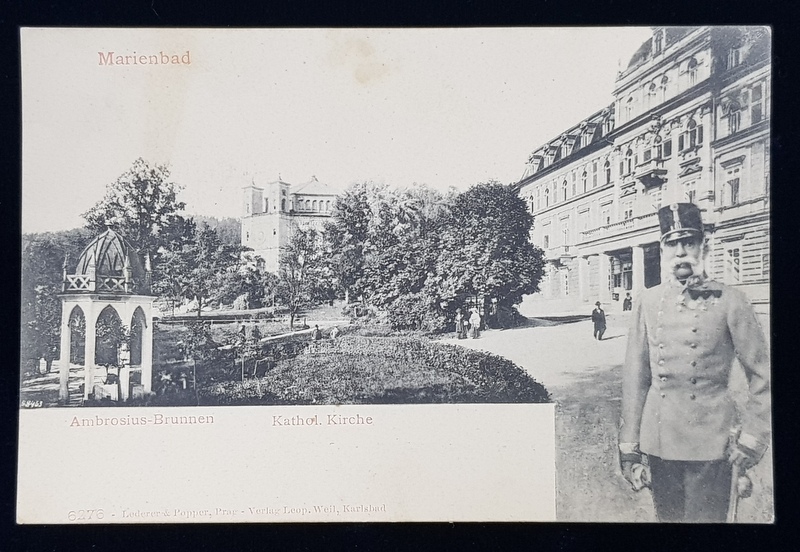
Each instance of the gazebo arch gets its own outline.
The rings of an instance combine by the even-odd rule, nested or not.
[[[84,313],[80,306],[75,305],[69,314],[67,328],[68,333],[67,344],[67,350],[61,352],[61,357],[68,359],[69,363],[79,365],[83,365],[85,361],[86,318]]]

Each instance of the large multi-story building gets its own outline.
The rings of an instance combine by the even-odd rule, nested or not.
[[[688,201],[700,206],[708,230],[710,251],[706,269],[711,277],[742,288],[754,303],[769,307],[769,173],[771,38],[768,29],[759,27],[710,27],[688,28],[654,27],[652,35],[634,54],[627,67],[617,75],[613,103],[534,151],[517,186],[535,218],[531,241],[543,248],[547,263],[539,295],[572,303],[619,300],[629,291],[635,298],[638,292],[661,282],[658,211],[662,204]]]
[[[263,258],[268,271],[277,272],[279,265],[280,249],[287,244],[294,228],[312,228],[321,231],[325,222],[332,216],[336,195],[329,186],[320,182],[314,177],[308,182],[296,185],[285,182],[279,176],[278,180],[261,184],[257,178],[253,178],[250,184],[243,188],[243,214],[241,220],[241,244],[254,250],[252,254]]]

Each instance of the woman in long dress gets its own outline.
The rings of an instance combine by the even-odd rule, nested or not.
[[[477,308],[473,308],[472,313],[469,320],[470,327],[473,339],[477,339],[479,336],[481,321],[481,317],[479,313]]]

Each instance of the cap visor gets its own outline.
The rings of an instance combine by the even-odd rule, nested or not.
[[[661,236],[661,242],[676,240],[689,237],[702,237],[703,233],[695,229],[680,229],[676,230],[673,230],[666,233]]]

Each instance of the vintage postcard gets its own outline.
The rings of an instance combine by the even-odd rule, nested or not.
[[[774,522],[770,382],[770,206],[771,30],[765,26],[430,29],[21,29],[23,154],[21,359],[17,520],[18,524],[439,521],[766,523]]]

